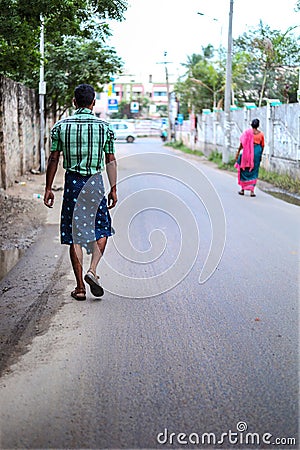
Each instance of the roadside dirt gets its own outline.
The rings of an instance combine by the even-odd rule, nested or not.
[[[5,191],[3,190],[0,191],[0,208],[1,212],[0,219],[1,232],[0,239],[0,250],[8,250],[16,248],[21,249],[26,249],[34,242],[37,236],[46,220],[48,211],[43,203],[43,199],[45,184],[45,174],[33,174],[29,172],[26,175],[16,179],[15,184]],[[54,185],[54,190],[62,190],[62,186]]]
[[[61,245],[58,238],[60,201],[62,192],[57,192],[57,204],[55,208],[50,210],[43,205],[43,198],[45,183],[45,174],[37,174],[27,173],[25,176],[18,178],[16,183],[5,191],[0,190],[0,206],[1,210],[0,221],[1,230],[0,237],[0,330],[0,374],[5,370],[22,354],[27,351],[32,338],[46,330],[52,317],[61,306],[62,298],[56,287],[58,281],[64,274],[66,263],[63,262],[67,253],[65,247]],[[61,169],[53,187],[55,191],[62,191],[62,173]]]

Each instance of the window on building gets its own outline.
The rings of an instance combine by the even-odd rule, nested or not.
[[[167,95],[166,91],[155,91],[154,94],[155,97],[162,96],[167,96]]]

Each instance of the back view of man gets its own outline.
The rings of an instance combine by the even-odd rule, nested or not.
[[[116,185],[117,174],[115,157],[114,134],[106,122],[97,118],[92,112],[95,102],[95,92],[92,86],[84,83],[75,88],[73,101],[76,108],[74,115],[59,121],[55,124],[51,131],[52,144],[46,174],[46,184],[44,198],[44,204],[48,207],[53,207],[54,197],[52,186],[56,173],[61,152],[63,153],[63,166],[66,171],[65,176],[64,191],[60,225],[61,243],[70,245],[70,257],[76,281],[76,288],[71,292],[71,296],[77,300],[86,300],[86,292],[84,280],[88,283],[92,294],[97,297],[101,297],[104,293],[96,273],[97,266],[104,252],[108,237],[112,235],[111,218],[108,210],[116,205],[117,200]],[[104,193],[102,174],[105,164],[111,189],[108,198],[108,206]],[[83,280],[83,247],[91,257],[90,266]]]

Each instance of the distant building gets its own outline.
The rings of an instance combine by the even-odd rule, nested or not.
[[[138,102],[141,106],[145,99],[148,99],[148,106],[146,110],[141,111],[141,115],[152,118],[160,117],[163,113],[167,111],[168,98],[167,95],[167,86],[166,82],[152,82],[152,77],[150,74],[148,82],[143,82],[134,80],[133,77],[124,75],[114,80],[104,87],[104,92],[96,95],[96,104],[94,109],[95,113],[101,117],[105,118],[109,117],[116,99],[118,104],[125,100],[129,104],[132,102]],[[174,89],[174,83],[169,83],[169,93],[172,93]]]

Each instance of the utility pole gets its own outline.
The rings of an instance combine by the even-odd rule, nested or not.
[[[41,22],[40,31],[40,70],[39,93],[39,102],[40,124],[40,170],[42,173],[45,172],[45,150],[44,146],[45,138],[45,127],[44,106],[46,90],[46,84],[44,80],[44,20],[42,14],[40,17],[40,24]]]
[[[165,50],[164,55],[165,60],[162,62],[156,64],[164,64],[165,66],[166,88],[167,86],[167,102],[168,122],[168,141],[172,140],[171,139],[172,134],[171,125],[171,115],[170,100],[169,83],[169,79],[167,65],[171,63],[166,61],[167,52]]]
[[[170,99],[169,84],[168,71],[167,66],[167,62],[165,62],[165,71],[166,77],[167,95],[167,102],[168,120],[168,141],[171,141],[171,134],[172,136],[171,127],[171,123],[170,104]],[[167,53],[168,52],[164,52],[164,55],[166,59]]]
[[[224,147],[222,158],[223,163],[229,163],[229,158],[231,142],[231,113],[230,109],[231,103],[231,95],[232,73],[232,31],[233,9],[233,0],[230,0],[229,22],[228,31],[228,42],[227,55],[226,74],[225,97],[225,102],[224,108],[225,114]]]
[[[298,83],[297,98],[297,100],[300,104],[300,65],[298,69],[299,70]]]

